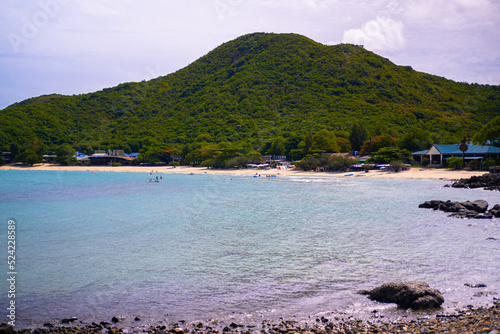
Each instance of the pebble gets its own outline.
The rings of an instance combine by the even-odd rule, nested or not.
[[[404,322],[380,323],[375,324],[353,319],[334,321],[325,318],[314,321],[312,325],[299,325],[293,321],[282,321],[276,324],[266,323],[259,326],[245,326],[234,323],[219,329],[214,329],[210,327],[206,327],[201,323],[194,324],[189,328],[183,328],[173,327],[169,329],[164,326],[151,327],[144,333],[155,334],[219,334],[223,333],[232,334],[311,334],[384,333],[461,333],[500,334],[500,304],[496,299],[496,305],[489,308],[474,308],[470,307],[453,314],[439,315]],[[127,332],[121,328],[110,326],[104,332],[102,324],[94,324],[86,326],[75,325],[65,326],[55,325],[47,328],[27,329],[15,331],[12,327],[4,324],[0,324],[0,334],[101,334],[105,333],[112,334],[122,334]]]

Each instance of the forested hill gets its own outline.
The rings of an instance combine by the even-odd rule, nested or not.
[[[397,66],[390,61],[358,46],[346,44],[326,46],[299,35],[255,33],[243,36],[220,46],[183,69],[163,77],[138,83],[126,83],[94,93],[72,96],[52,95],[33,98],[10,106],[0,111],[0,147],[7,150],[13,141],[21,146],[38,137],[48,149],[64,143],[97,148],[123,148],[135,151],[150,142],[178,145],[193,142],[198,136],[216,142],[243,142],[257,149],[277,136],[299,136],[325,129],[346,133],[356,123],[363,124],[369,135],[390,134],[396,138],[410,128],[418,127],[432,132],[434,137],[443,142],[448,138],[462,135],[464,131],[474,132],[500,113],[500,87],[496,86],[460,83],[416,71],[408,66]]]

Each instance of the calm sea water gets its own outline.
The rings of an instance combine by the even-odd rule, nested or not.
[[[149,173],[35,171],[0,171],[0,219],[2,227],[0,272],[7,278],[7,221],[12,218],[16,223],[17,250],[16,313],[18,327],[35,326],[73,316],[84,322],[110,320],[112,316],[122,316],[123,323],[137,326],[183,320],[192,321],[212,318],[249,323],[284,317],[307,322],[319,315],[363,316],[376,309],[399,315],[403,312],[390,305],[373,302],[354,292],[396,280],[425,281],[443,292],[445,299],[444,309],[449,312],[467,305],[488,305],[500,290],[500,241],[487,238],[500,239],[500,220],[464,220],[448,218],[445,213],[418,208],[418,204],[431,199],[469,200],[484,199],[491,204],[500,203],[499,192],[445,188],[446,181],[389,179],[354,177],[325,178],[300,177],[254,178],[250,176],[153,174],[162,178],[160,183],[149,183]],[[4,315],[8,304],[6,279],[1,279],[0,300]],[[465,284],[485,283],[487,288],[471,289]],[[137,323],[132,320],[137,316],[143,320]]]

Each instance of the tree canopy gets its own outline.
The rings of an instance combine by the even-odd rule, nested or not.
[[[496,86],[460,83],[413,70],[409,67],[400,66],[359,46],[347,44],[323,45],[301,35],[257,33],[245,35],[223,44],[179,71],[149,81],[125,83],[93,93],[69,96],[55,94],[37,97],[16,103],[0,111],[0,148],[7,151],[12,143],[18,143],[21,152],[29,148],[38,155],[44,150],[52,152],[64,142],[87,153],[97,149],[122,149],[127,152],[150,151],[150,156],[158,155],[152,148],[184,147],[194,145],[185,155],[197,150],[203,156],[201,145],[228,143],[238,146],[241,154],[254,150],[264,154],[268,151],[283,152],[283,139],[286,154],[303,157],[315,151],[349,150],[347,139],[355,151],[369,138],[386,135],[400,139],[409,129],[420,128],[426,133],[423,137],[419,134],[404,141],[407,147],[426,142],[428,133],[435,142],[456,142],[464,130],[472,133],[478,131],[491,120],[500,116],[500,87]],[[486,130],[478,138],[490,137]]]

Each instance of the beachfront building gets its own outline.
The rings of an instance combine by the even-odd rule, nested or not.
[[[429,160],[429,167],[441,167],[446,166],[446,159],[454,156],[456,157],[460,157],[464,156],[466,161],[478,160],[481,162],[488,159],[496,159],[500,157],[500,148],[489,145],[485,146],[469,144],[466,152],[464,154],[459,148],[460,144],[434,144],[430,149],[411,153],[415,160],[419,161],[422,165],[426,156]]]
[[[95,151],[95,153],[88,157],[91,165],[109,165],[114,162],[119,163],[123,165],[130,165],[132,161],[136,159],[139,153],[125,154],[123,150],[98,150],[100,151]]]

